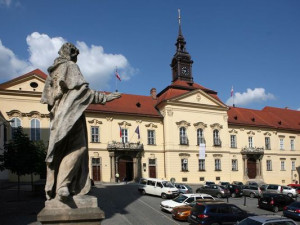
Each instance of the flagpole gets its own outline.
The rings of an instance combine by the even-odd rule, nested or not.
[[[116,65],[115,78],[115,82],[116,92],[118,92],[117,85],[117,79],[116,75],[117,71],[117,67]]]

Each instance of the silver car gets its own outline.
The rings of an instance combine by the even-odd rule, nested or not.
[[[297,189],[292,188],[288,186],[282,186],[282,193],[294,198],[295,196],[296,198],[298,194],[296,190]]]
[[[262,195],[262,191],[260,187],[256,186],[250,186],[247,185],[243,186],[243,194],[244,196],[248,196],[252,198],[259,197]]]

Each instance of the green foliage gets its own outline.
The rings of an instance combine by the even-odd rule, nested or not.
[[[0,169],[8,169],[13,173],[19,176],[29,174],[34,174],[32,173],[38,174],[42,173],[45,169],[45,161],[44,163],[45,155],[45,148],[44,144],[40,141],[35,143],[36,142],[31,141],[28,137],[23,131],[22,127],[18,127],[14,132],[14,138],[9,143],[4,146],[4,153],[0,157]]]

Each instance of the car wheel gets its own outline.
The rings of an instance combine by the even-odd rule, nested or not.
[[[287,195],[292,198],[294,196],[290,193],[287,194]]]
[[[217,195],[217,198],[222,198],[222,196],[219,192]]]
[[[235,192],[234,194],[233,192],[231,195],[232,198],[235,198],[236,196]]]
[[[277,208],[279,207],[275,206],[273,208],[273,212],[277,213],[279,209]]]
[[[166,199],[167,197],[168,196],[164,193],[162,193],[161,196],[163,199]]]
[[[254,193],[250,193],[250,198],[254,198],[255,196],[255,194]]]
[[[144,195],[146,194],[146,191],[144,189],[140,192]]]

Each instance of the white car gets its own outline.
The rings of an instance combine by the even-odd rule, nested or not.
[[[200,194],[182,194],[175,198],[171,200],[166,200],[161,202],[160,205],[161,209],[164,210],[171,212],[174,207],[185,205],[190,203],[199,199],[213,199],[215,198],[210,195],[206,194],[202,194],[198,193]]]
[[[288,186],[282,186],[282,193],[287,195],[293,198],[296,197],[297,197],[298,193],[297,193],[296,189],[293,188]]]

